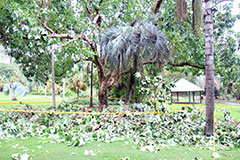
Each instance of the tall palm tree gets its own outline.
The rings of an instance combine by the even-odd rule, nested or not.
[[[125,104],[128,104],[132,93],[135,80],[134,75],[137,71],[139,67],[148,62],[151,63],[157,63],[162,64],[165,59],[169,57],[169,51],[166,37],[160,32],[156,26],[151,23],[141,23],[134,26],[126,26],[118,28],[113,28],[108,30],[104,32],[101,43],[100,52],[101,59],[103,59],[106,65],[108,65],[113,69],[117,69],[120,71],[127,68],[132,68],[130,80],[129,92],[126,98]]]
[[[205,24],[205,51],[206,57],[205,62],[206,82],[206,135],[210,136],[213,135],[214,107],[214,63],[213,44],[213,24],[212,5],[212,0],[205,0],[205,12],[204,16]]]

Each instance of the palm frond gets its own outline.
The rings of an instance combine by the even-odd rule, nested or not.
[[[168,49],[166,37],[157,29],[157,27],[150,23],[143,24],[139,24],[134,27],[128,27],[112,28],[105,31],[102,37],[100,48],[100,55],[103,60],[108,64],[113,67],[122,68],[126,67],[134,56],[139,60],[146,60],[151,59],[162,63],[164,58],[168,57]]]
[[[14,82],[16,83],[9,84],[5,84],[4,87],[3,91],[5,95],[15,96],[19,95],[24,96],[29,93],[29,90],[20,83],[18,82]]]

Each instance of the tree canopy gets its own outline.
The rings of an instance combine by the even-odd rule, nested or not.
[[[195,75],[204,74],[204,33],[196,36],[192,26],[193,15],[192,1],[187,1],[182,9],[182,13],[183,19],[179,20],[179,7],[176,8],[177,4],[175,1],[158,1],[155,3],[152,1],[126,0],[118,1],[114,0],[106,1],[99,0],[93,1],[77,1],[76,5],[73,1],[62,0],[43,1],[35,0],[30,3],[26,0],[8,0],[0,5],[0,30],[1,42],[7,50],[7,54],[15,58],[15,62],[19,64],[22,69],[25,76],[32,80],[46,82],[51,72],[51,56],[50,51],[53,46],[63,46],[55,53],[55,74],[58,82],[83,61],[92,61],[96,67],[99,66],[98,71],[107,73],[111,67],[101,68],[105,65],[101,62],[101,58],[108,59],[115,59],[113,65],[124,66],[123,62],[127,64],[125,60],[127,59],[128,55],[127,49],[132,50],[126,46],[121,47],[126,49],[125,56],[121,56],[104,54],[109,52],[99,52],[98,47],[105,39],[107,33],[115,34],[122,33],[135,32],[137,28],[145,23],[152,23],[152,28],[150,25],[146,27],[149,30],[160,31],[166,35],[171,55],[174,58],[170,61],[166,61],[167,66],[167,70],[174,72],[183,72],[187,73],[191,72]],[[224,39],[231,38],[236,39],[236,34],[225,34],[232,27],[237,17],[231,15],[232,3],[222,5],[214,1],[213,13],[214,19],[215,53],[216,63],[225,61],[225,56],[221,56],[223,47],[227,47],[229,42],[231,46],[236,46],[237,41],[221,41]],[[217,74],[222,74],[222,65],[216,65]],[[198,25],[203,32],[203,22]],[[235,50],[231,50],[229,56],[234,55]],[[106,43],[105,45],[110,47],[113,43]],[[165,46],[154,46],[158,49]],[[126,74],[127,69],[121,72]],[[105,73],[104,76],[112,76]],[[148,50],[153,48],[144,48]],[[102,51],[107,50],[102,48]],[[122,42],[117,44],[124,44]]]

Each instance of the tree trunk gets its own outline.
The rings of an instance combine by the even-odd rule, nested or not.
[[[77,98],[75,99],[79,99],[79,89],[77,89],[76,94],[77,94]]]
[[[93,107],[93,63],[92,61],[91,68],[91,81],[90,94],[90,107]]]
[[[79,99],[80,86],[79,82],[80,84],[80,81],[77,77],[76,84],[76,89],[77,99]]]
[[[63,82],[63,98],[65,101],[65,95],[66,85],[66,81],[64,77]]]
[[[109,93],[106,86],[103,86],[103,87],[99,89],[99,111],[101,112],[103,109],[104,108],[108,107],[108,99]]]
[[[206,134],[207,136],[211,136],[213,135],[214,111],[214,63],[213,44],[213,25],[212,6],[212,0],[205,0],[205,11],[204,15],[205,23],[205,50],[206,58],[205,62],[206,82]]]
[[[236,95],[236,100],[240,100],[240,95]]]
[[[14,58],[10,57],[10,64],[13,64],[13,59]]]
[[[235,90],[231,87],[232,92],[236,98],[236,100],[240,100],[240,95],[238,91],[233,91]]]
[[[47,95],[47,84],[45,87],[45,98]]]
[[[53,108],[56,108],[56,104],[55,91],[55,78],[54,63],[54,50],[52,50],[52,60],[51,58],[52,62],[52,99],[53,101],[52,102]]]
[[[132,70],[129,84],[129,88],[127,96],[126,95],[125,105],[129,105],[129,103],[131,99],[132,94],[134,90],[135,78],[135,73],[137,72],[138,66],[138,56],[136,55],[134,55],[134,63],[133,70]]]
[[[98,74],[99,78],[99,111],[101,111],[104,109],[102,108],[108,107],[108,100],[109,94],[112,89],[113,88],[115,83],[116,83],[115,80],[114,76],[116,72],[117,71],[113,72],[109,75],[102,74]]]
[[[17,101],[17,100],[16,96],[13,96],[12,99],[12,101]]]
[[[134,89],[135,79],[134,74],[136,73],[131,73],[131,75],[130,80],[128,93],[125,100],[125,105],[129,105],[130,100]]]

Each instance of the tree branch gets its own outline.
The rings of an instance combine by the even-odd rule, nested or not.
[[[142,65],[150,64],[154,64],[159,63],[157,61],[149,60],[147,61],[142,62]]]
[[[50,4],[51,0],[48,0],[46,4],[47,7],[50,7]]]
[[[56,74],[57,77],[60,77],[64,75],[68,70],[66,67],[65,70],[59,74]],[[79,63],[82,59],[80,57],[80,59],[73,62],[75,64]]]
[[[86,41],[91,47],[91,48],[95,53],[97,50],[96,43],[91,40],[83,34],[78,35],[64,34],[51,34],[46,36],[48,37],[46,38],[60,38],[75,39],[82,39]]]
[[[51,51],[54,51],[68,45],[69,44],[74,41],[78,39],[73,39],[71,40],[70,40],[65,43],[64,44],[53,47]]]
[[[158,0],[156,5],[154,11],[155,14],[159,12],[161,5],[163,0]]]
[[[95,9],[98,16],[96,22],[97,23],[99,27],[101,27],[102,19],[100,12],[100,10],[96,8]],[[99,5],[100,7],[101,5],[101,4],[103,1],[104,0],[100,0]]]
[[[39,22],[43,25],[44,28],[52,34],[56,34],[55,33],[52,29],[48,27],[46,22],[46,18],[45,18],[43,23],[39,17],[38,18]]]
[[[121,75],[127,74],[131,72],[132,68],[130,68],[126,70],[121,72]]]
[[[189,66],[200,69],[206,69],[204,67],[200,66],[187,62],[176,63],[168,62],[168,64],[172,66],[177,67]]]
[[[185,62],[177,63],[168,62],[166,63],[172,66],[177,67],[189,66],[200,69],[206,69],[204,67],[193,64],[188,62]],[[143,61],[142,65],[151,64],[155,64],[160,62],[157,61],[149,60],[144,62]]]
[[[102,74],[101,77],[105,77],[104,67],[99,57],[100,56],[94,55],[94,61],[93,62],[97,65],[99,70],[99,74]]]

